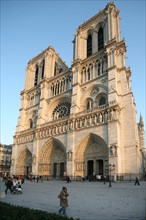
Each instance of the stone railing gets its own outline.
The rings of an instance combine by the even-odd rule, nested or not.
[[[46,138],[52,136],[56,136],[56,135],[65,133],[71,131],[84,129],[84,128],[96,126],[107,123],[107,122],[118,119],[117,109],[119,109],[117,103],[115,102],[111,102],[113,103],[108,103],[108,105],[104,105],[91,110],[81,112],[74,115],[70,115],[70,117],[66,118],[59,119],[52,121],[49,122],[42,125],[31,132],[22,131],[18,136],[17,134],[16,143],[19,144],[33,141],[35,139],[39,139]]]
[[[59,77],[55,78],[54,76],[53,80],[50,81],[50,97],[53,97],[69,90],[72,88],[72,76],[71,72],[67,72],[63,74],[60,75],[62,76],[56,75]]]

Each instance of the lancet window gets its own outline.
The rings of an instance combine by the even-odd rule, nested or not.
[[[54,71],[54,76],[57,75],[58,64],[55,62]]]
[[[29,120],[30,124],[30,128],[33,128],[33,123],[32,119]]]
[[[90,77],[91,72],[90,74],[90,68],[88,68],[88,80],[90,80],[91,76]]]
[[[98,76],[102,75],[101,74],[101,70],[100,61],[98,64]]]
[[[38,68],[39,70],[38,65],[36,65],[35,78],[34,82],[34,86],[36,86],[38,83]]]
[[[98,32],[98,51],[99,51],[104,48],[104,38],[103,29],[101,26]]]
[[[43,60],[42,64],[42,68],[41,77],[44,78],[44,73],[45,61]]]
[[[87,39],[87,56],[88,58],[91,54],[92,56],[92,37],[90,33]]]

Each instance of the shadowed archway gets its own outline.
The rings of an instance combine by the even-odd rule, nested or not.
[[[18,158],[18,161],[16,167],[16,175],[30,175],[32,171],[32,154],[28,149],[24,149],[26,150],[23,150],[20,154]]]
[[[108,148],[104,140],[99,136],[92,133],[91,134],[85,137],[79,145],[75,154],[75,175],[78,176],[85,176],[101,174],[101,175],[105,174],[105,167],[108,161]]]
[[[39,161],[38,171],[39,175],[44,175],[56,177],[63,177],[64,172],[66,168],[66,150],[63,144],[58,140],[54,138],[50,138],[44,145],[41,150]]]

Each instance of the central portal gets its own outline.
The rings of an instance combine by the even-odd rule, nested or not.
[[[83,140],[79,146],[77,152],[76,150],[75,160],[76,164],[75,169],[75,175],[78,176],[84,176],[86,177],[100,175],[105,175],[105,169],[108,159],[108,148],[104,140],[99,136],[92,133],[84,139]]]

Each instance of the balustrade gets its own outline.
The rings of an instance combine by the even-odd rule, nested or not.
[[[62,76],[61,77],[61,78],[56,80],[56,79],[52,82],[51,87],[51,97],[62,93],[67,91],[71,89],[72,85],[72,78],[70,73],[68,73]]]
[[[84,111],[77,114],[76,113],[76,118],[62,119],[56,120],[56,123],[54,124],[55,121],[52,121],[48,123],[44,128],[42,125],[42,128],[34,130],[34,132],[33,134],[27,133],[23,131],[21,133],[18,137],[17,135],[16,143],[19,144],[33,141],[35,139],[40,139],[45,138],[49,136],[55,136],[59,134],[67,132],[73,130],[77,130],[82,129],[87,127],[91,127],[106,123],[109,121],[111,121],[117,119],[116,109],[115,107],[111,108],[107,108],[107,106],[102,106],[102,108],[101,109],[97,108],[91,111]],[[115,104],[115,102],[113,102],[108,104],[108,106],[111,106],[113,104]]]

